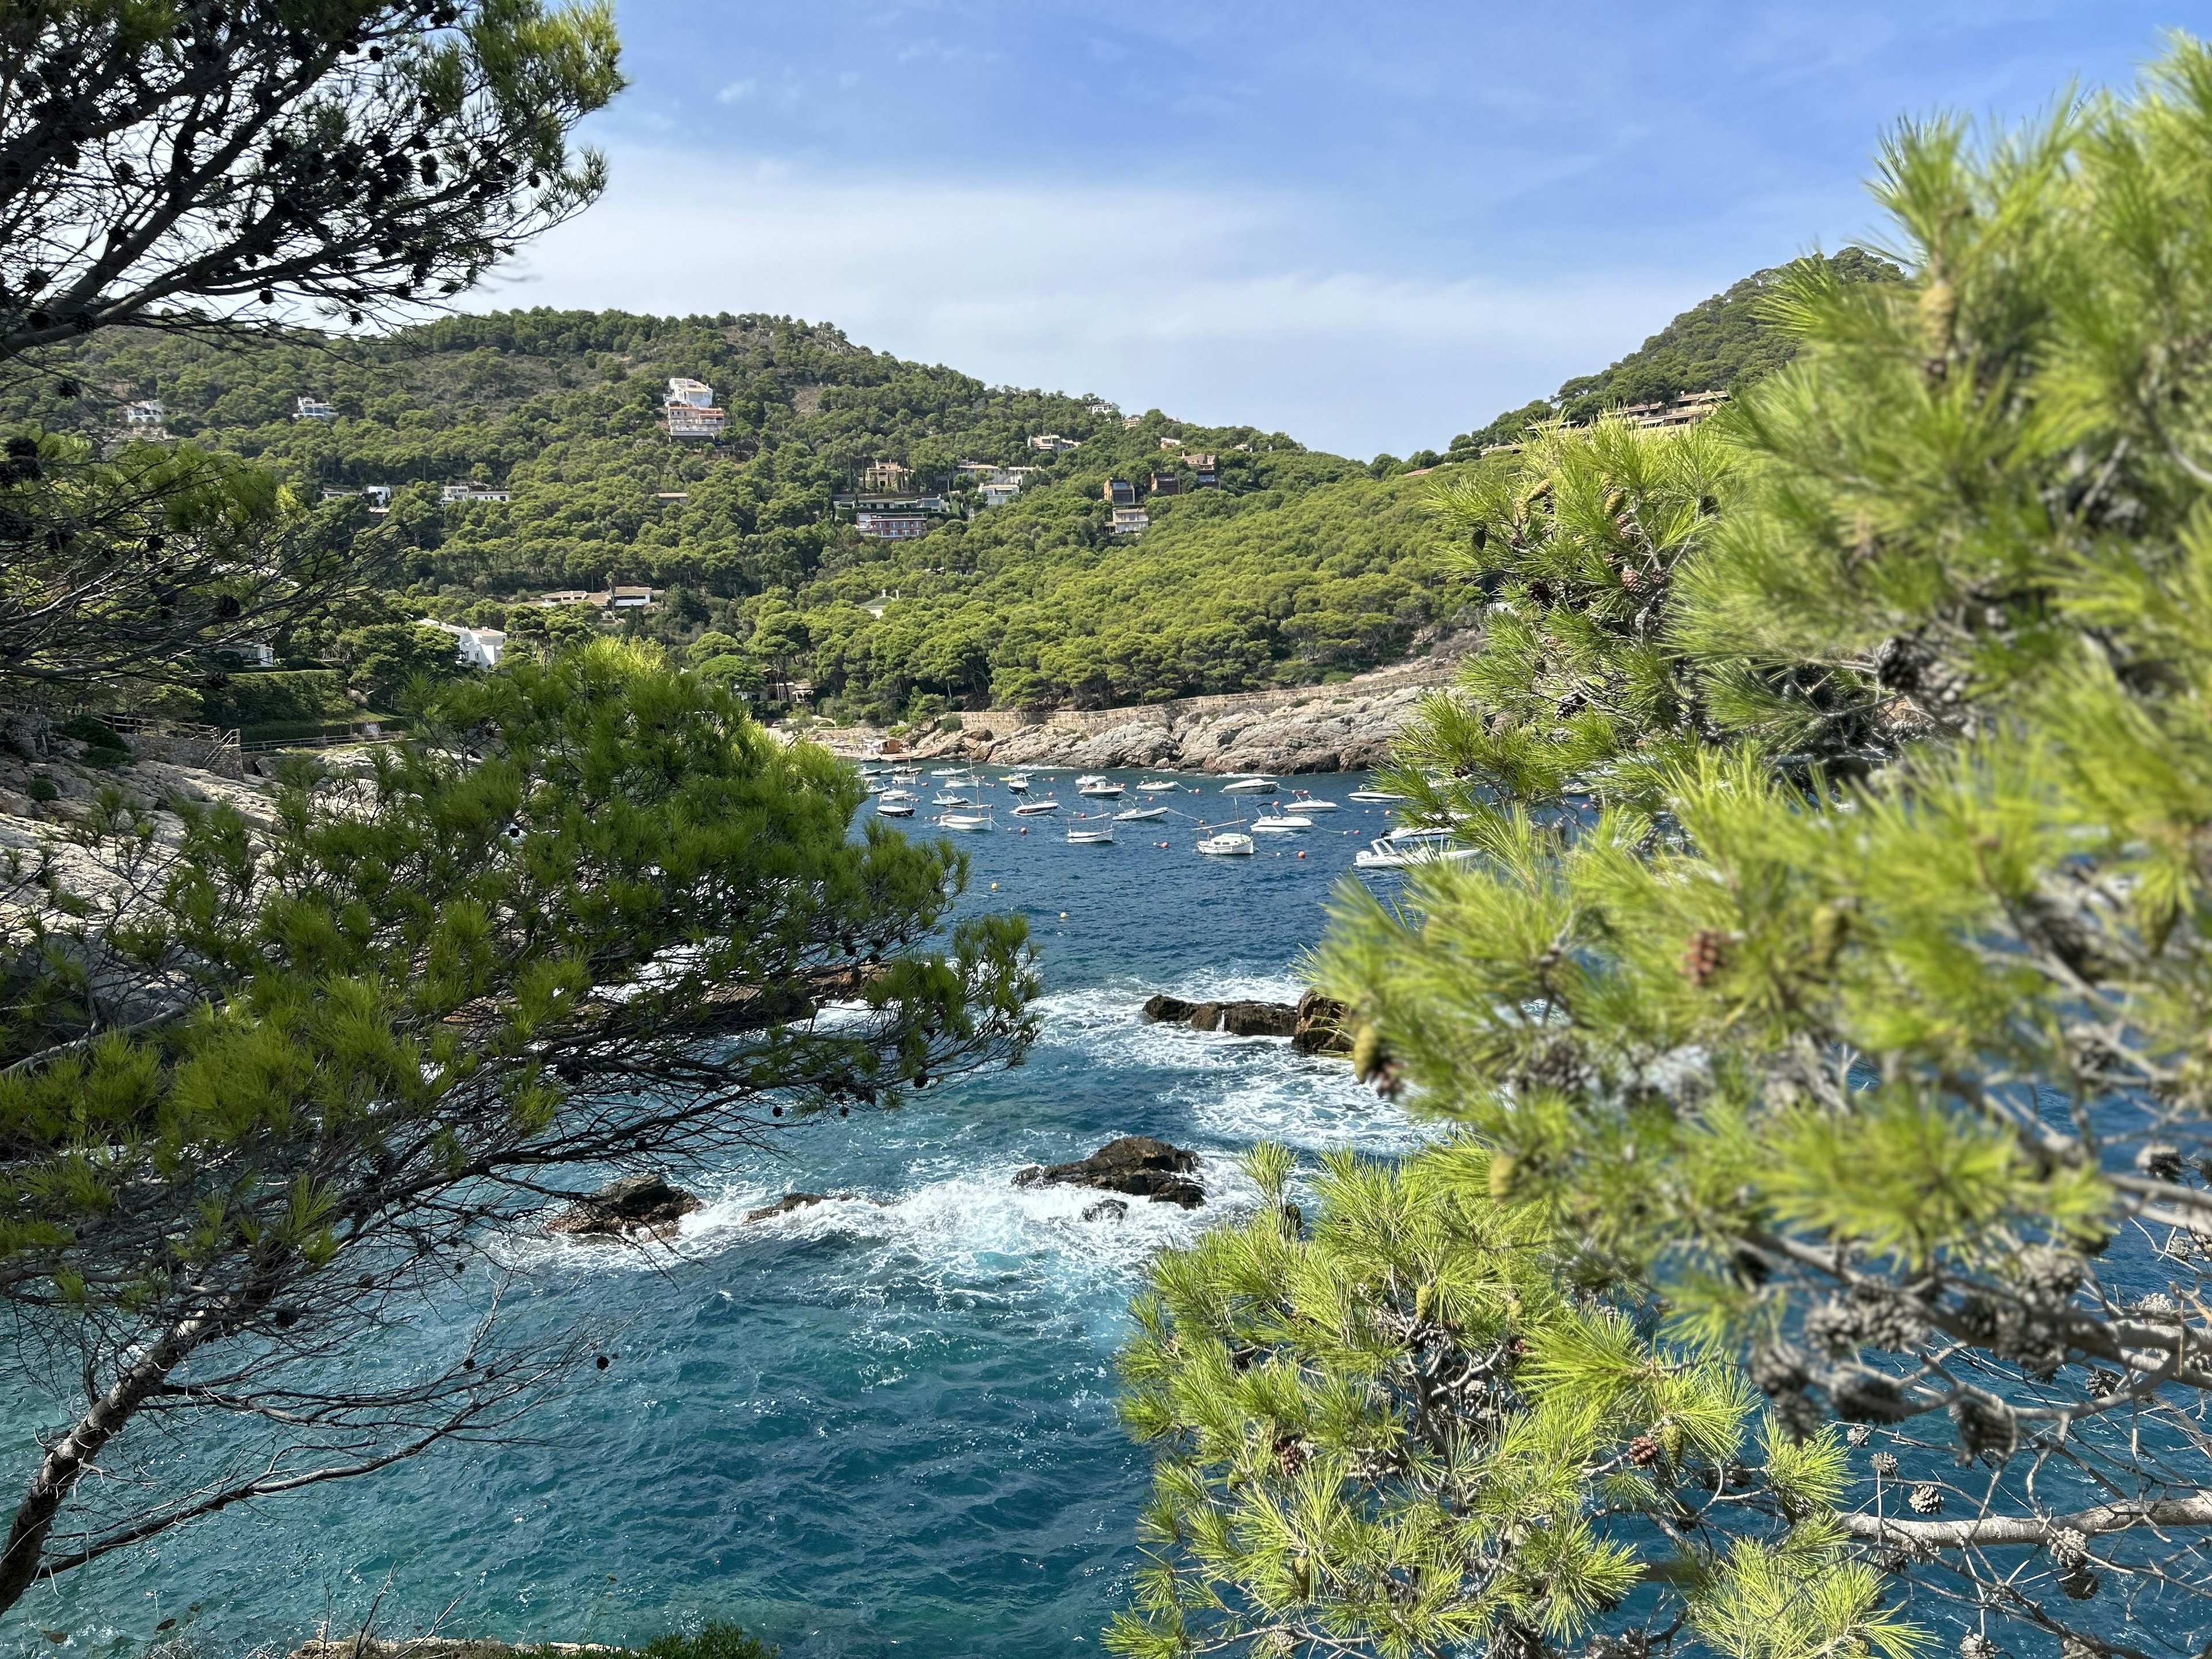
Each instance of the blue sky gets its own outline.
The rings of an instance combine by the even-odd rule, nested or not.
[[[2117,0],[1869,0],[1864,3],[1267,3],[1077,4],[1066,0],[808,0],[808,4],[617,0],[631,89],[589,129],[615,167],[608,198],[537,246],[483,302],[785,313],[837,323],[859,342],[1005,383],[1092,393],[1199,422],[1248,422],[1356,456],[1432,447],[1632,349],[1676,312],[1760,265],[1880,233],[1862,188],[1875,141],[1900,116],[1950,109],[2018,118],[2045,107],[2063,86],[2126,83],[2169,27],[2212,28],[2211,7]]]

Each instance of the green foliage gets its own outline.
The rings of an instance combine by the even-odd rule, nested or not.
[[[349,1334],[447,1278],[446,1259],[605,1168],[769,1144],[781,1119],[890,1107],[929,1081],[1018,1059],[1031,1037],[1035,979],[1018,920],[979,916],[938,935],[966,876],[959,851],[853,825],[859,781],[823,750],[771,740],[721,689],[667,667],[651,647],[602,640],[578,653],[449,683],[422,709],[422,740],[378,752],[362,775],[289,764],[260,823],[228,808],[170,803],[182,833],[161,834],[150,806],[112,787],[74,823],[53,863],[11,872],[0,1011],[0,1299],[29,1336],[0,1355],[25,1395],[95,1378],[88,1417],[35,1460],[0,1584],[3,1607],[32,1580],[226,1504],[294,1486],[228,1461],[289,1387],[342,1399],[347,1452],[324,1480],[510,1419],[580,1352],[501,1340],[493,1313],[464,1346],[405,1379],[331,1371]],[[162,1400],[165,1482],[76,1494],[89,1463],[185,1365],[224,1367],[221,1394]],[[830,997],[847,1012],[817,1029],[813,1014]],[[68,1378],[40,1371],[67,1351]]]
[[[1125,1420],[1162,1449],[1133,1607],[1107,1633],[1109,1651],[1162,1658],[1198,1651],[1419,1654],[1474,1650],[1527,1653],[1576,1641],[1626,1602],[1645,1632],[1686,1615],[1723,1651],[1743,1655],[1909,1653],[1911,1639],[1880,1606],[1878,1576],[1849,1563],[1825,1511],[1840,1486],[1838,1448],[1769,1437],[1757,1466],[1742,1461],[1758,1397],[1735,1368],[1710,1354],[1655,1341],[1624,1311],[1565,1288],[1541,1208],[1492,1201],[1493,1160],[1469,1141],[1446,1141],[1394,1167],[1333,1157],[1315,1182],[1320,1208],[1310,1226],[1288,1196],[1292,1157],[1281,1147],[1258,1147],[1249,1163],[1263,1199],[1255,1216],[1161,1259],[1136,1312],[1139,1334],[1123,1354]],[[1715,1524],[1735,1547],[1721,1551],[1701,1541]]]
[[[1582,425],[1624,405],[1666,401],[1684,393],[1745,387],[1786,364],[1797,349],[1797,337],[1788,327],[1778,325],[1765,303],[1776,287],[1799,274],[1816,271],[1832,283],[1855,284],[1896,283],[1902,274],[1887,258],[1850,246],[1832,256],[1818,256],[1755,273],[1677,317],[1636,351],[1598,374],[1569,380],[1553,398],[1501,416],[1487,427],[1451,441],[1454,456],[1471,455],[1489,446],[1519,442],[1528,429],[1555,419]]]
[[[1481,665],[1408,737],[1404,770],[1474,856],[1417,872],[1393,906],[1348,890],[1317,966],[1320,984],[1360,1011],[1363,1067],[1489,1149],[1487,1176],[1462,1192],[1546,1218],[1544,1247],[1573,1282],[1638,1307],[1662,1303],[1674,1337],[1740,1355],[1784,1432],[1811,1449],[1787,1505],[1873,1551],[1804,1573],[1789,1552],[1730,1545],[1734,1606],[1690,1613],[1703,1640],[1733,1653],[1806,1651],[1771,1637],[1778,1609],[1862,1607],[1869,1568],[1901,1580],[1914,1623],[2008,1623],[2007,1640],[2103,1652],[2125,1619],[2177,1648],[2199,1646],[2212,1481],[2200,1436],[2212,1134],[2209,844],[2212,824],[2212,392],[2198,347],[2212,320],[2212,51],[2179,39],[2130,98],[2090,98],[2024,131],[1985,137],[1948,120],[1903,128],[1885,149],[1876,194],[1896,223],[1908,281],[1855,283],[1808,264],[1772,283],[1760,304],[1798,350],[1697,434],[1645,441],[1717,482],[1686,527],[1655,626],[1630,638],[1602,575],[1607,532],[1573,504],[1629,465],[1596,460],[1626,435],[1541,436],[1490,494],[1447,492],[1446,523],[1511,524],[1510,508],[1552,485],[1505,564],[1500,662]],[[1602,723],[1561,709],[1586,681],[1608,690]],[[1549,757],[1502,740],[1531,714],[1544,724]],[[1534,582],[1570,575],[1563,617]],[[2125,1613],[2096,1600],[2106,1578],[2124,1585]]]
[[[503,605],[505,627],[534,639],[543,613],[507,601],[544,590],[635,581],[680,589],[647,617],[626,620],[681,649],[710,632],[741,642],[718,678],[750,685],[803,680],[844,708],[894,719],[920,691],[957,703],[1099,704],[1316,681],[1396,659],[1457,616],[1460,594],[1438,580],[1416,479],[1370,477],[1366,468],[1244,428],[1199,428],[1152,416],[1133,428],[1095,400],[1001,389],[858,348],[829,327],[757,315],[664,319],[543,311],[450,319],[378,342],[289,336],[245,351],[142,331],[104,331],[74,349],[78,386],[125,385],[164,401],[173,430],[258,463],[303,499],[374,483],[398,486],[388,514],[336,501],[320,509],[356,564],[385,570],[417,606],[462,623]],[[957,460],[1042,467],[1014,503],[946,520],[913,544],[862,538],[834,502],[876,459],[900,459],[959,505]],[[657,425],[665,380],[676,374],[708,380],[730,410],[731,427],[714,445],[671,443]],[[106,412],[89,397],[63,399],[51,381],[0,389],[0,420],[97,427]],[[1152,527],[1134,541],[1113,538],[1102,483],[1176,472],[1188,493],[1151,497]],[[442,505],[432,485],[473,477],[510,488],[512,502]],[[1222,487],[1197,490],[1182,453],[1212,453]],[[293,421],[294,398],[307,392],[335,404],[337,421]],[[1027,436],[1050,429],[1082,442],[1057,458],[1028,449]],[[276,642],[332,658],[331,642],[299,627]]]
[[[735,1625],[725,1622],[708,1622],[694,1634],[668,1633],[655,1638],[638,1651],[646,1659],[775,1659],[779,1650],[763,1644]]]

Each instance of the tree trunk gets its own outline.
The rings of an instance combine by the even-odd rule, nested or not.
[[[170,1328],[110,1386],[60,1440],[50,1448],[17,1510],[0,1561],[0,1615],[7,1613],[34,1582],[54,1520],[78,1480],[140,1407],[202,1342],[218,1334],[223,1324],[212,1316],[201,1316],[180,1322]]]

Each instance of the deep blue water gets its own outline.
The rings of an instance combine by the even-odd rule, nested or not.
[[[1127,1584],[1149,1459],[1116,1425],[1111,1361],[1148,1257],[1238,1208],[1237,1153],[1261,1137],[1309,1149],[1403,1147],[1413,1131],[1336,1062],[1297,1057],[1283,1043],[1143,1026],[1136,1010],[1149,993],[1295,999],[1294,963],[1324,929],[1324,904],[1361,845],[1389,827],[1382,809],[1348,805],[1249,860],[1199,857],[1193,819],[1125,826],[1115,847],[1066,846],[1073,775],[1059,774],[1064,817],[1017,834],[999,790],[999,832],[960,837],[975,859],[971,902],[1027,915],[1045,973],[1044,1039],[1023,1068],[931,1090],[900,1113],[822,1121],[792,1132],[788,1156],[685,1177],[711,1204],[689,1220],[674,1253],[641,1254],[519,1237],[504,1243],[531,1318],[605,1324],[617,1363],[530,1422],[534,1444],[439,1452],[380,1476],[216,1517],[31,1595],[0,1637],[0,1649],[52,1653],[35,1631],[70,1632],[73,1649],[138,1646],[169,1615],[218,1650],[292,1645],[325,1618],[349,1631],[375,1603],[380,1634],[422,1631],[625,1642],[712,1618],[736,1620],[800,1659],[1087,1654]],[[1120,1224],[1078,1220],[1090,1194],[1012,1188],[1022,1165],[1078,1157],[1127,1133],[1151,1133],[1200,1150],[1212,1202],[1196,1213],[1140,1204]],[[743,1213],[789,1190],[857,1192],[880,1201],[836,1202],[750,1226]],[[1253,809],[1202,780],[1203,796],[1169,798],[1214,822]],[[1322,778],[1298,783],[1340,803],[1358,779]],[[370,1363],[405,1364],[406,1331]],[[21,1445],[21,1404],[6,1410],[8,1437]]]

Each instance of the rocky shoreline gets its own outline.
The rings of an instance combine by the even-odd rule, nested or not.
[[[890,750],[883,734],[866,728],[816,729],[806,736],[854,759],[903,751],[920,760],[946,757],[993,764],[1155,769],[1207,774],[1261,773],[1279,775],[1365,770],[1384,763],[1395,739],[1425,696],[1449,684],[1477,637],[1466,632],[1438,640],[1426,655],[1334,684],[1177,700],[1145,706],[1034,714],[1006,709],[964,713],[957,731],[941,732]]]

